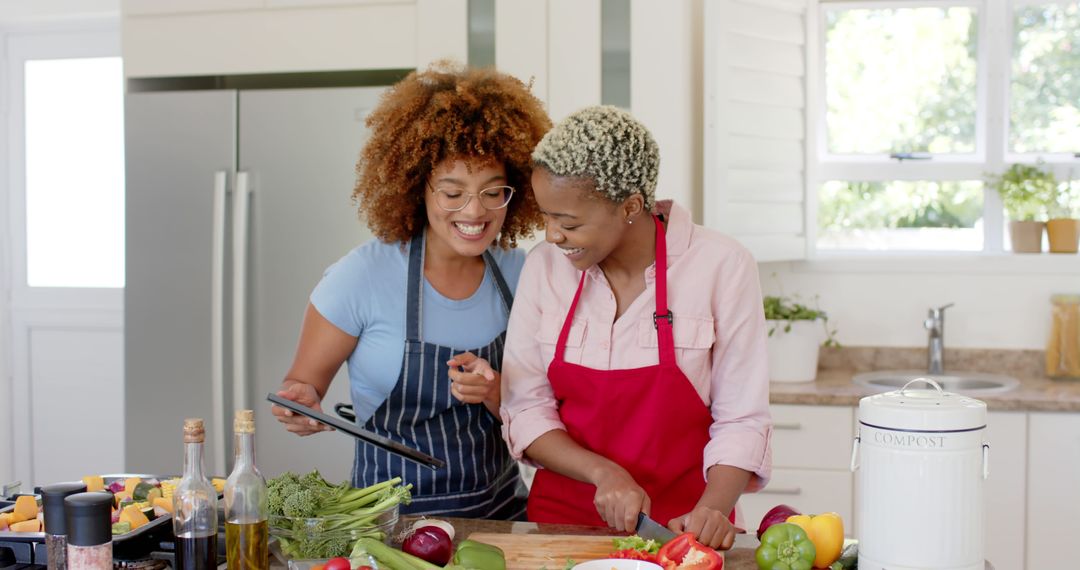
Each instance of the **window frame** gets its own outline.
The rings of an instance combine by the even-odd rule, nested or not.
[[[123,305],[124,288],[58,287],[30,287],[27,278],[27,254],[25,110],[25,63],[29,60],[122,57],[118,24],[111,21],[92,21],[69,27],[63,26],[9,34],[5,62],[7,81],[5,87],[8,111],[7,138],[8,147],[7,157],[8,175],[4,189],[9,209],[6,213],[9,228],[8,240],[11,298],[14,307],[20,309],[52,309],[67,307],[76,310],[112,311]]]
[[[945,181],[984,180],[987,172],[1000,172],[1011,162],[1034,163],[1041,160],[1061,178],[1080,165],[1080,158],[1063,153],[1011,153],[1008,148],[1009,106],[1013,38],[1012,15],[1016,6],[1053,3],[1066,4],[1073,0],[884,0],[878,1],[817,0],[807,15],[807,31],[811,36],[807,54],[808,108],[807,117],[806,220],[808,261],[816,266],[836,259],[838,271],[851,269],[848,261],[862,259],[886,259],[891,268],[930,269],[938,266],[938,259],[1001,257],[1011,259],[1018,257],[1004,249],[1004,229],[1006,221],[1001,200],[996,192],[984,188],[983,203],[984,243],[982,251],[844,250],[821,250],[817,248],[818,228],[817,212],[820,184],[830,180],[872,181],[913,180]],[[863,155],[842,155],[828,153],[826,124],[827,114],[825,70],[827,12],[832,10],[863,9],[886,9],[968,6],[975,7],[978,23],[975,153],[937,156],[927,161],[898,161],[885,154]],[[1069,259],[1055,258],[1046,262],[1025,260],[1014,265],[1040,271],[1069,263]],[[1002,270],[1012,262],[994,263],[995,270]],[[986,41],[1004,36],[1005,42]],[[1066,271],[1080,273],[1080,268]]]

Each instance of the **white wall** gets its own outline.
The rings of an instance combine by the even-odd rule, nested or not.
[[[946,313],[945,348],[1044,349],[1050,326],[1050,295],[1063,292],[1080,293],[1080,259],[1052,258],[1037,255],[1034,259],[1001,258],[984,260],[958,258],[914,261],[886,260],[760,263],[761,283],[766,294],[796,294],[806,301],[818,296],[818,306],[827,312],[842,344],[852,346],[918,347],[927,345],[927,331],[922,327],[929,308],[955,303]]]

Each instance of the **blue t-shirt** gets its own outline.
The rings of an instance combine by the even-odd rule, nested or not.
[[[349,335],[359,337],[357,346],[348,359],[351,396],[358,423],[366,422],[391,393],[399,377],[404,353],[406,298],[408,271],[408,247],[373,239],[351,251],[326,270],[322,279],[311,294],[310,301],[322,316]],[[488,344],[506,329],[508,316],[490,271],[485,271],[482,283],[470,297],[462,300],[449,299],[438,292],[424,279],[422,341],[464,350],[473,350]],[[511,291],[515,290],[525,257],[523,249],[506,250],[494,246],[490,251]]]

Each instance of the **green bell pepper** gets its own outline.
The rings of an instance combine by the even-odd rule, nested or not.
[[[781,523],[769,527],[761,537],[761,543],[754,554],[759,570],[810,570],[813,566],[816,554],[816,549],[804,530],[797,525],[789,523]]]
[[[475,570],[506,570],[505,556],[502,550],[497,547],[483,543],[470,540],[464,540],[458,545],[451,561],[452,565]]]

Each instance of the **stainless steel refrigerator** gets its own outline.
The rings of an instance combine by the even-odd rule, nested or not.
[[[129,93],[126,103],[126,242],[125,359],[126,468],[133,473],[179,473],[182,468],[182,420],[187,417],[204,417],[207,427],[206,468],[224,476],[232,464],[232,419],[235,408],[256,409],[258,463],[267,475],[318,468],[331,480],[346,479],[353,455],[353,440],[335,432],[300,438],[285,431],[272,417],[265,393],[277,389],[292,360],[308,296],[327,266],[370,236],[351,199],[357,157],[367,135],[363,122],[383,88],[323,88],[279,90],[224,90]],[[343,366],[334,381],[323,406],[348,400],[348,379]]]

